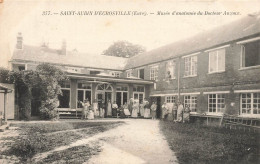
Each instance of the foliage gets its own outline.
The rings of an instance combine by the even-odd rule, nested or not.
[[[66,76],[64,72],[58,68],[49,64],[42,64],[37,66],[36,71],[38,75],[36,84],[34,87],[39,90],[39,98],[41,101],[41,105],[40,109],[41,117],[44,119],[56,119],[58,118],[58,114],[56,110],[55,110],[58,106],[58,94],[62,94],[61,89],[59,82],[63,80],[66,80]]]
[[[0,153],[5,155],[10,156],[14,155],[20,157],[22,163],[24,161],[30,163],[33,156],[39,153],[52,150],[56,147],[68,145],[80,139],[93,136],[94,135],[106,131],[110,129],[118,126],[122,124],[122,122],[56,122],[42,123],[27,123],[11,124],[11,126],[17,126],[21,130],[20,134],[17,138],[13,137],[13,141],[10,146],[10,149],[0,152]],[[66,154],[73,150],[79,152],[86,151],[86,148],[80,147],[80,150],[74,150],[74,148],[68,150],[63,153],[67,153]],[[47,161],[52,162],[56,160],[54,156],[48,156]],[[58,158],[68,158],[60,154]],[[77,160],[78,156],[73,156],[74,160]]]
[[[136,45],[126,41],[118,41],[116,42],[110,46],[107,50],[103,51],[102,55],[112,56],[123,57],[131,57],[140,53],[145,52],[145,48],[140,45]]]
[[[5,68],[1,67],[0,68],[0,83],[8,83],[9,81],[9,70]]]
[[[58,118],[58,114],[56,110],[58,103],[58,94],[62,94],[60,84],[59,86],[59,81],[65,80],[66,76],[64,72],[58,68],[49,64],[41,64],[37,66],[35,71],[29,70],[31,71],[17,71],[9,73],[9,82],[14,83],[16,87],[18,98],[18,104],[20,108],[20,114],[21,118],[26,120],[30,119],[31,111],[31,104],[32,96],[36,99],[39,99],[41,102],[40,112],[43,119],[53,119]],[[32,95],[32,89],[34,91],[34,95]]]
[[[258,133],[240,131],[236,130],[230,130],[225,128],[211,127],[206,126],[198,124],[185,124],[175,123],[168,121],[160,121],[160,127],[166,138],[171,148],[175,153],[180,163],[256,163],[258,157],[259,147]]]
[[[18,99],[18,103],[20,111],[19,112],[20,119],[22,119],[29,120],[31,115],[31,97],[32,99],[31,93],[31,89],[33,86],[34,85],[33,82],[36,76],[37,76],[35,72],[33,71],[20,71],[16,72],[16,71],[14,72],[10,72],[9,75],[9,82],[15,84],[16,91]]]

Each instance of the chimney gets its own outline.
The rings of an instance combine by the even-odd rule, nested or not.
[[[22,34],[20,31],[17,35],[17,39],[16,48],[18,49],[22,49],[23,47],[23,39]]]
[[[66,55],[66,41],[64,40],[63,39],[61,51],[61,55]]]

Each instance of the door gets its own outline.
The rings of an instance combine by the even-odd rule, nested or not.
[[[123,105],[121,101],[122,97],[121,94],[122,96],[121,92],[117,92],[116,95],[116,102],[119,108],[120,107],[122,106],[120,105]]]
[[[119,108],[122,104],[123,106],[128,100],[128,92],[117,92],[116,95],[116,102]]]
[[[144,98],[144,94],[142,93],[134,93],[134,98],[135,100],[139,100],[140,105],[142,103]]]

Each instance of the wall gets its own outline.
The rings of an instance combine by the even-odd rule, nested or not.
[[[3,84],[6,86],[11,89],[13,89],[13,91],[12,92],[7,94],[7,108],[6,106],[7,112],[7,119],[14,119],[15,117],[15,109],[14,96],[15,98],[14,94],[15,96],[14,85],[12,84]],[[4,116],[4,93],[0,93],[0,113],[1,111]]]

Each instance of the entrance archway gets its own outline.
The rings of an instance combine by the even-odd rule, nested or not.
[[[107,83],[102,83],[104,84],[98,84],[96,87],[96,96],[95,96],[99,104],[102,102],[103,99],[105,102],[105,104],[107,104],[107,103],[109,99],[112,104],[113,100],[113,89],[112,85]],[[107,111],[106,109],[106,105],[105,105],[105,116]]]

